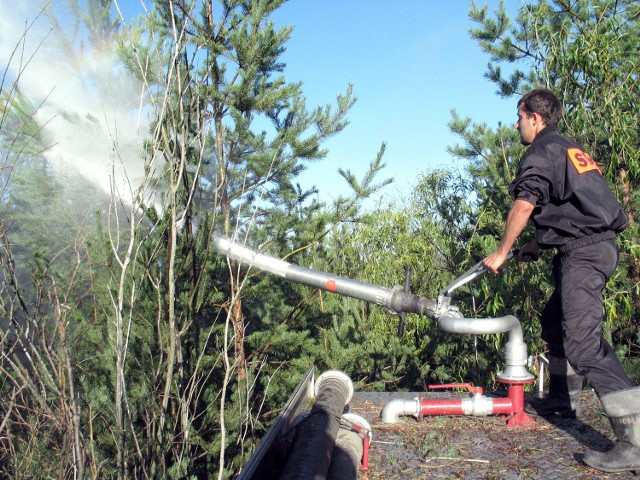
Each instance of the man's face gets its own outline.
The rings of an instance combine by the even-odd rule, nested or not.
[[[528,115],[523,108],[523,104],[518,105],[518,120],[516,124],[516,128],[519,132],[521,137],[521,143],[524,145],[530,145],[534,139],[537,134],[535,114]]]

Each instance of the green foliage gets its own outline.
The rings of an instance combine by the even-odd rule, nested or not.
[[[1,413],[9,435],[2,436],[3,473],[12,476],[27,469],[43,478],[67,476],[71,470],[81,477],[231,478],[240,470],[307,368],[345,370],[362,390],[423,390],[433,383],[471,381],[482,386],[492,382],[501,362],[505,335],[467,336],[444,333],[430,320],[407,313],[402,337],[397,334],[401,316],[373,305],[294,284],[222,257],[212,249],[213,233],[230,236],[276,258],[389,288],[404,283],[405,267],[411,268],[411,292],[429,298],[496,247],[510,203],[507,189],[523,150],[511,127],[478,125],[453,111],[450,128],[461,140],[449,152],[468,166],[464,175],[442,170],[423,173],[410,197],[365,213],[362,202],[391,181],[383,178],[385,143],[360,177],[346,168],[339,171],[352,193],[326,206],[295,182],[307,163],[324,158],[323,142],[344,129],[355,98],[351,84],[331,105],[307,108],[301,83],[287,83],[281,58],[292,27],[276,28],[268,17],[283,1],[155,2],[152,14],[124,28],[102,0],[80,4],[71,2],[75,13],[68,31],[50,15],[57,43],[67,46],[64,57],[77,67],[79,36],[86,34],[90,48],[105,53],[115,41],[122,62],[111,73],[111,90],[92,89],[108,103],[125,83],[123,72],[134,73],[144,87],[144,113],[153,116],[140,167],[147,174],[140,185],[132,185],[132,205],[98,197],[88,210],[68,207],[87,204],[87,183],[59,182],[45,160],[48,140],[36,116],[41,100],[28,98],[17,84],[2,90],[2,148],[12,166],[2,171],[0,306],[8,333],[2,343]],[[592,150],[633,218],[622,239],[621,267],[607,287],[605,328],[632,373],[638,371],[638,234],[634,216],[638,200],[638,10],[634,2],[542,1],[523,7],[515,20],[473,5],[469,14],[479,25],[472,33],[492,59],[487,76],[505,97],[519,94],[533,85],[546,85],[562,92],[566,111],[564,129]],[[537,320],[551,286],[546,256],[534,264],[510,264],[502,276],[487,276],[455,292],[454,302],[469,318],[515,314],[522,322],[531,352],[541,350]],[[71,126],[98,122],[96,115],[63,109],[58,113]]]
[[[79,268],[60,255],[79,232],[73,218],[65,221],[70,210],[49,165],[33,154],[43,149],[33,101],[21,95],[18,87],[3,90],[3,143],[19,168],[2,171],[11,187],[4,192],[2,235],[8,229],[23,247],[16,270],[11,256],[6,275],[29,276],[26,266],[32,260],[37,288],[43,289],[54,280],[63,288],[44,297],[37,318],[57,326],[56,301],[70,312],[66,330],[71,351],[52,342],[51,351],[69,364],[60,380],[72,388],[78,420],[67,432],[64,445],[89,452],[86,456],[60,451],[60,464],[38,467],[48,476],[60,476],[69,465],[94,477],[230,477],[240,469],[277,406],[289,395],[293,373],[306,370],[316,357],[313,319],[305,318],[308,292],[262,278],[258,283],[212,251],[211,236],[216,231],[267,239],[296,237],[292,247],[302,251],[327,235],[332,225],[357,216],[358,202],[372,191],[373,172],[365,178],[362,190],[329,212],[293,183],[306,162],[323,158],[322,142],[347,126],[346,115],[355,100],[350,87],[330,105],[307,110],[300,83],[286,83],[280,58],[292,27],[276,29],[268,16],[283,2],[198,2],[156,3],[153,15],[124,30],[111,16],[110,3],[93,1],[73,5],[75,13],[68,35],[52,11],[47,11],[58,44],[66,46],[63,57],[77,68],[76,35],[88,34],[91,48],[105,53],[115,39],[125,66],[141,79],[147,93],[144,111],[155,116],[143,166],[148,176],[142,186],[132,185],[134,205],[98,202],[97,229],[77,239]],[[24,435],[42,439],[42,445],[15,442],[4,451],[42,459],[61,429],[35,423]],[[11,310],[16,293],[32,298],[29,289],[15,283],[8,291],[4,310]],[[113,71],[112,90],[92,90],[108,102],[126,76]],[[76,111],[64,109],[58,113],[71,126],[83,120]],[[148,201],[146,191],[161,191],[159,205]],[[381,169],[382,152],[371,170]],[[61,394],[55,391],[47,396],[54,402]],[[18,372],[7,370],[8,378],[17,378]],[[288,255],[284,241],[280,252]]]

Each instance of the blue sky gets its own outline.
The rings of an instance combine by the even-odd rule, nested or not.
[[[387,165],[380,178],[394,177],[395,181],[380,194],[392,199],[408,195],[418,176],[425,171],[436,168],[461,168],[461,163],[450,156],[445,149],[459,141],[448,130],[447,125],[451,118],[450,111],[455,108],[461,116],[496,127],[499,123],[516,123],[515,99],[502,99],[496,95],[496,87],[483,77],[489,58],[470,37],[469,29],[475,26],[468,17],[469,0],[289,0],[272,16],[277,26],[293,25],[294,29],[282,60],[287,64],[284,74],[289,82],[302,81],[308,108],[335,103],[336,94],[343,93],[351,82],[358,101],[348,116],[351,125],[323,146],[330,151],[324,160],[311,164],[299,180],[304,189],[317,185],[322,200],[328,201],[350,190],[337,172],[338,168],[349,169],[360,179],[384,141],[387,145],[384,161]],[[126,16],[151,3],[147,0],[117,0]],[[512,19],[523,0],[506,0],[505,4]],[[478,5],[489,5],[493,12],[500,0],[477,0]]]
[[[516,123],[516,99],[501,99],[496,93],[496,87],[483,77],[489,58],[470,37],[469,29],[474,26],[467,14],[470,2],[463,0],[291,0],[275,13],[274,20],[278,25],[290,24],[295,27],[283,58],[287,65],[285,72],[288,81],[303,81],[308,107],[334,102],[337,94],[343,92],[351,81],[358,101],[349,114],[350,125],[340,134],[324,145],[330,152],[322,163],[313,164],[301,178],[302,187],[317,186],[324,201],[347,191],[346,184],[337,172],[337,168],[349,169],[360,179],[384,140],[388,145],[384,160],[387,166],[381,176],[395,178],[394,183],[383,192],[388,197],[406,196],[420,173],[436,168],[458,168],[462,165],[445,151],[459,140],[447,130],[451,109],[455,108],[460,115],[495,128],[499,123]],[[519,0],[506,0],[512,19],[523,2]],[[478,0],[479,5],[497,6],[498,0]]]
[[[294,29],[282,59],[286,64],[284,75],[289,82],[302,82],[309,109],[334,103],[338,94],[343,93],[351,82],[358,101],[348,115],[349,124],[345,130],[323,145],[329,152],[325,159],[311,164],[299,179],[303,189],[319,188],[321,200],[329,202],[338,195],[350,192],[346,183],[336,171],[340,168],[350,171],[361,179],[384,141],[388,146],[384,158],[386,165],[379,179],[393,177],[396,181],[379,193],[392,200],[408,196],[419,174],[435,168],[462,168],[461,162],[447,153],[447,148],[460,141],[448,131],[451,109],[456,109],[460,115],[495,128],[499,122],[512,125],[516,119],[516,99],[501,99],[496,93],[496,87],[483,77],[489,59],[470,37],[469,31],[474,25],[468,17],[470,0],[290,0],[272,15],[277,26],[292,25]],[[47,60],[44,48],[40,53],[40,67],[31,62],[28,73],[35,73],[34,88],[55,93],[60,104],[69,108],[69,100],[78,100],[78,95],[72,91],[64,95],[70,81],[59,77],[67,72],[65,67]],[[19,3],[2,18],[1,50],[9,55],[23,32],[25,19],[34,17],[39,11],[29,3]],[[116,0],[125,19],[132,19],[152,5],[151,0]],[[524,0],[505,0],[512,18]],[[31,31],[26,39],[37,49],[39,38]],[[489,4],[492,11],[500,0],[477,0],[480,5]],[[77,105],[83,111],[94,108],[90,105]],[[66,149],[76,152],[82,150],[76,145]]]
[[[272,16],[277,26],[294,25],[294,30],[282,59],[287,64],[284,74],[289,82],[302,81],[308,108],[335,103],[336,94],[343,93],[351,82],[358,101],[348,116],[351,125],[323,146],[330,152],[324,160],[311,164],[299,180],[304,190],[316,184],[322,200],[328,201],[349,191],[346,183],[337,172],[338,168],[349,169],[360,179],[384,141],[388,145],[384,159],[386,166],[380,178],[394,177],[395,182],[380,193],[392,198],[408,195],[419,174],[434,168],[460,168],[461,164],[447,153],[447,147],[459,142],[447,129],[451,109],[456,109],[461,116],[496,127],[499,123],[516,123],[515,99],[501,99],[496,93],[496,87],[483,77],[489,58],[470,37],[469,29],[475,26],[468,17],[469,0],[289,0]],[[147,0],[117,0],[125,16],[151,3]],[[512,19],[523,0],[506,0],[505,4]],[[477,0],[478,5],[489,5],[492,11],[500,0]]]

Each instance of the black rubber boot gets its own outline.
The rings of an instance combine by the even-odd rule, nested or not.
[[[525,410],[527,413],[542,416],[558,415],[565,418],[577,418],[580,401],[580,395],[582,391],[584,381],[584,377],[575,373],[575,372],[564,357],[549,356],[549,369],[550,377],[548,393],[543,398],[531,400],[525,404]]]
[[[640,473],[640,386],[603,395],[600,400],[611,425],[617,441],[611,450],[604,452],[590,450],[585,454],[583,462],[592,468],[607,472],[615,472],[632,471],[636,474]]]

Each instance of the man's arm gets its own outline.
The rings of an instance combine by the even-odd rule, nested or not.
[[[506,260],[507,255],[526,226],[535,207],[532,203],[524,200],[516,200],[507,217],[505,231],[499,247],[495,252],[486,257],[483,261],[483,265],[492,272],[497,274],[499,269]]]

